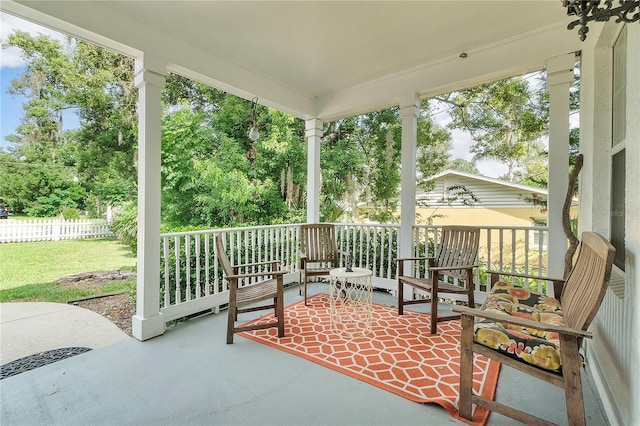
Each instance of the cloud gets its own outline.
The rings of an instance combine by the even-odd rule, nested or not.
[[[64,43],[65,37],[63,34],[3,12],[0,12],[0,39],[3,44],[6,41],[9,35],[18,29],[33,35],[43,34],[47,35]],[[25,65],[24,61],[21,55],[21,50],[14,47],[2,48],[2,53],[0,63],[0,68],[10,68],[21,67]]]

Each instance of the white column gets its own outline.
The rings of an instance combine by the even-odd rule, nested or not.
[[[400,113],[402,120],[401,167],[401,188],[400,201],[401,203],[399,244],[399,257],[412,257],[412,241],[413,237],[412,233],[415,220],[416,188],[416,163],[417,141],[417,122],[420,101],[417,95],[405,96],[400,98]]]
[[[315,118],[311,119],[305,121],[305,136],[307,140],[307,144],[308,148],[307,153],[307,223],[316,223],[320,221],[320,214],[319,210],[321,182],[320,165],[320,154],[321,138],[323,135],[323,121]]]
[[[135,64],[135,85],[139,89],[138,160],[138,219],[137,262],[137,299],[136,314],[132,319],[132,334],[139,340],[146,340],[164,333],[165,323],[160,310],[160,258],[161,156],[161,92],[165,82],[165,64],[156,58],[146,56],[137,58]]]
[[[562,227],[562,210],[568,186],[569,152],[569,91],[573,81],[573,69],[575,65],[575,54],[570,54],[552,58],[547,61],[547,88],[549,92],[549,153],[548,204],[547,209],[549,236],[548,251],[548,274],[552,277],[562,277],[564,269],[564,260],[568,242]]]

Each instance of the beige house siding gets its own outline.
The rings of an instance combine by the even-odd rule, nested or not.
[[[417,220],[418,223],[425,223],[428,217],[433,217],[432,225],[458,225],[481,226],[532,226],[532,217],[542,219],[546,219],[546,213],[537,208],[486,208],[477,206],[475,207],[447,208],[428,209],[420,208],[416,208]]]

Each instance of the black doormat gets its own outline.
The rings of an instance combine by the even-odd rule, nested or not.
[[[0,380],[10,377],[23,372],[27,371],[80,354],[90,351],[92,348],[80,347],[70,347],[51,350],[24,357],[10,362],[0,366]]]

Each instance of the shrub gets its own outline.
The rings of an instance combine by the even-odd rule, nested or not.
[[[80,217],[80,212],[77,208],[66,207],[62,209],[61,213],[65,220],[66,219],[79,219]]]
[[[115,214],[111,225],[111,229],[116,236],[118,240],[129,246],[134,253],[137,253],[137,219],[138,211],[136,202],[129,202]]]

